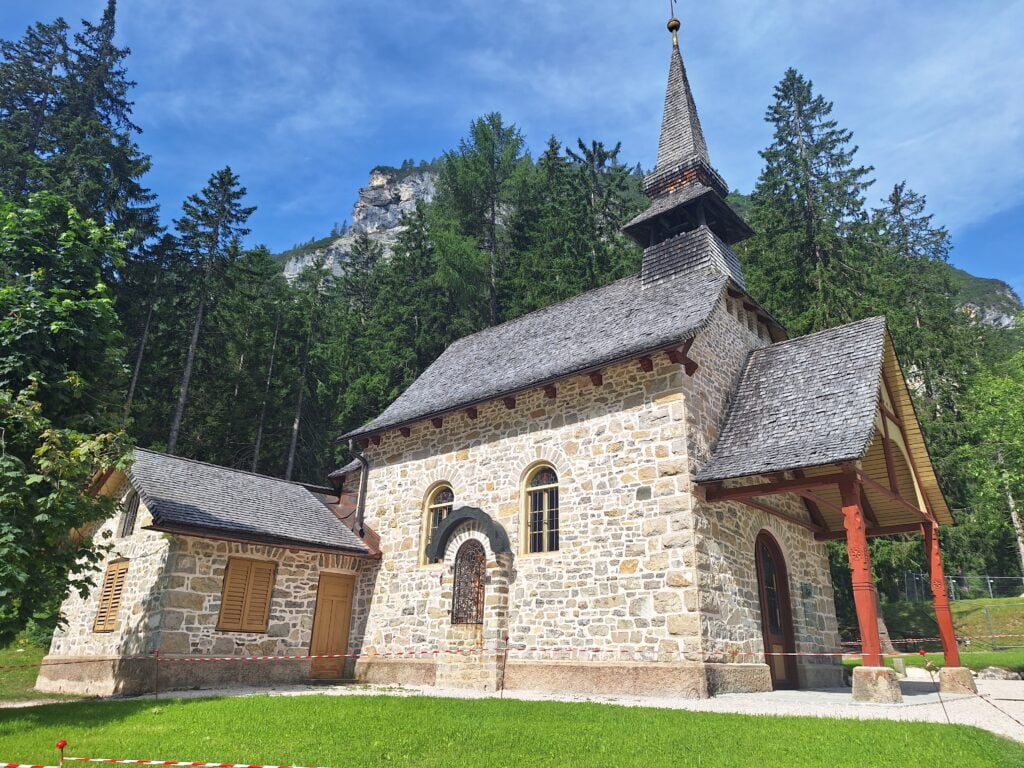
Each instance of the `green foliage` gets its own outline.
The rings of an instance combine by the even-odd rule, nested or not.
[[[52,616],[70,588],[84,591],[90,583],[90,568],[102,546],[89,538],[89,527],[112,513],[111,501],[84,494],[96,472],[108,467],[122,466],[126,447],[124,436],[114,426],[119,415],[117,390],[124,373],[119,363],[121,336],[109,291],[101,280],[103,263],[119,263],[122,247],[109,228],[101,228],[78,215],[66,202],[48,193],[31,194],[26,206],[0,199],[0,264],[5,275],[0,292],[0,644],[10,641],[32,618]]]
[[[127,79],[124,63],[130,51],[114,44],[116,2],[110,0],[98,25],[84,20],[80,31],[73,34],[64,20],[31,26],[20,40],[0,43],[0,192],[22,200],[32,192],[48,189],[59,193],[82,214],[101,224],[110,223],[134,247],[159,231],[154,195],[140,183],[152,163],[133,141],[140,129],[132,122],[129,92],[135,84]]]

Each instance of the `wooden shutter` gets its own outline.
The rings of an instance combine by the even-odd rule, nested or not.
[[[276,575],[276,563],[240,558],[229,558],[225,573],[222,592],[222,600],[217,629],[223,631],[265,632],[267,628],[270,604]]]
[[[118,628],[118,620],[122,597],[124,589],[129,562],[128,560],[119,560],[110,563],[105,572],[99,598],[99,603],[93,629],[94,632],[112,632]]]

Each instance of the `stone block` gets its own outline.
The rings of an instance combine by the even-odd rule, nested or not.
[[[667,626],[669,633],[674,635],[699,636],[700,632],[700,618],[698,614],[684,614],[668,617]]]
[[[895,671],[886,667],[872,667],[860,666],[853,669],[853,700],[857,702],[884,704],[902,703],[902,695]]]
[[[963,667],[945,667],[939,670],[938,678],[941,693],[953,694],[977,694],[977,688],[970,669]]]
[[[172,591],[165,594],[165,604],[171,608],[179,608],[197,611],[203,611],[205,599],[203,595],[189,592],[177,591]]]

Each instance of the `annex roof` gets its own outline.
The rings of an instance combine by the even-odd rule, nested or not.
[[[152,515],[154,529],[198,535],[219,533],[260,543],[366,553],[370,550],[327,506],[301,484],[143,449],[135,448],[133,462],[126,475]]]
[[[377,418],[345,436],[356,437],[394,428],[522,390],[538,387],[563,377],[592,370],[650,352],[682,344],[703,326],[730,281],[725,274],[702,268],[682,277],[644,286],[640,276],[633,276],[453,342],[439,358]]]
[[[938,483],[883,316],[875,317],[768,346],[751,352],[737,386],[711,459],[697,472],[696,481],[705,483],[793,470],[808,470],[809,477],[824,471],[824,467],[860,460],[869,474],[882,476],[884,463],[878,431],[881,390],[886,386],[893,394],[894,406],[907,432],[907,447],[919,471],[921,490],[942,523],[953,521]],[[823,490],[820,495],[838,505],[838,494]],[[910,469],[905,467],[904,488],[913,484]],[[881,513],[885,500],[875,496],[875,505]],[[828,520],[841,528],[841,520]],[[894,509],[887,518],[900,512]]]

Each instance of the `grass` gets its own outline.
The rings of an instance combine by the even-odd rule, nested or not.
[[[46,699],[53,700],[77,698],[37,692],[34,688],[40,662],[46,654],[46,650],[20,638],[5,648],[0,648],[0,667],[13,666],[9,669],[0,669],[0,701],[17,701]]]
[[[144,700],[71,703],[0,712],[0,761],[54,763],[54,740],[67,738],[69,756],[180,760],[370,768],[377,766],[570,766],[728,766],[732,768],[775,766],[829,766],[833,768],[902,765],[995,767],[1024,764],[1024,747],[976,728],[928,723],[842,720],[701,713],[574,703],[349,696],[255,697],[162,701]]]
[[[991,666],[997,666],[1004,667],[1017,672],[1024,676],[1024,649],[1015,649],[995,651],[973,651],[961,649],[961,664],[975,671]],[[924,667],[927,661],[932,661],[935,665],[940,667],[944,665],[944,656],[940,653],[929,653],[923,656],[915,655],[902,657],[907,666]],[[845,659],[844,663],[847,667],[860,666],[861,659]],[[887,658],[885,662],[887,666],[892,666],[892,660]]]
[[[959,636],[981,637],[986,646],[1001,644],[1001,640],[982,637],[990,634],[1013,635],[1006,644],[1024,645],[1024,597],[986,598],[951,601],[951,610],[955,628]],[[892,638],[934,636],[937,632],[932,603],[928,601],[915,602],[899,602],[883,604],[883,613]]]

